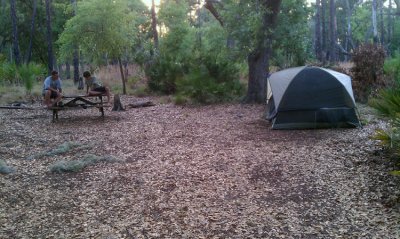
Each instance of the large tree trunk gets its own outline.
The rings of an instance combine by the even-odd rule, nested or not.
[[[37,0],[33,0],[33,9],[31,21],[30,37],[28,49],[26,61],[26,63],[29,63],[31,61],[32,51],[33,38],[35,30],[35,21],[37,10]]]
[[[48,50],[47,48],[48,54],[48,67],[49,75],[51,72],[54,68],[54,63],[53,46],[52,35],[51,16],[51,10],[50,8],[51,4],[50,0],[45,0],[46,10],[46,18],[47,34],[46,39],[47,37],[47,42]]]
[[[321,21],[321,2],[320,0],[316,0],[316,5],[315,24],[315,50],[316,58],[320,61],[322,62],[322,42]]]
[[[20,55],[18,37],[17,21],[16,10],[16,4],[15,0],[10,0],[10,10],[12,25],[12,34],[13,50],[13,54],[15,62],[18,65],[22,64],[21,63]]]
[[[157,21],[155,9],[155,5],[154,0],[152,0],[151,14],[152,20],[152,27],[153,35],[154,45],[155,49],[158,49],[159,43],[158,36],[157,25]]]
[[[269,61],[272,43],[272,36],[271,31],[275,27],[281,4],[281,0],[265,0],[261,2],[263,6],[266,10],[263,15],[262,30],[265,35],[262,39],[258,39],[258,42],[255,50],[249,54],[248,58],[249,72],[248,91],[243,103],[266,103],[266,95],[267,91],[266,87],[267,83],[267,77],[269,73]]]
[[[270,49],[265,48],[263,49],[259,49],[251,53],[248,57],[249,76],[248,85],[248,91],[245,99],[244,100],[245,103],[265,103],[266,98],[268,70],[270,53]]]
[[[331,63],[333,63],[337,61],[337,53],[336,49],[337,39],[337,30],[336,13],[336,9],[335,0],[330,0],[330,30],[330,42],[329,59]]]

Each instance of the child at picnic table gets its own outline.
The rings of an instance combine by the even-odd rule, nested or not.
[[[106,95],[107,97],[107,101],[110,102],[110,91],[109,87],[105,86],[102,86],[101,82],[100,84],[96,77],[90,75],[92,74],[88,71],[86,71],[83,74],[84,79],[85,77],[85,83],[87,87],[87,95],[90,96],[97,96]]]
[[[62,93],[61,85],[61,81],[60,79],[57,71],[53,70],[50,77],[49,75],[44,81],[42,95],[43,93],[45,107],[50,108],[54,103],[55,107],[62,99],[62,96],[61,91]],[[54,102],[51,101],[54,100]]]

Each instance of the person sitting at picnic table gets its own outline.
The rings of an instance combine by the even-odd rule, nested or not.
[[[90,75],[92,74],[88,71],[86,71],[83,74],[84,79],[85,77],[85,83],[87,87],[87,95],[90,96],[97,96],[106,95],[107,97],[107,101],[110,102],[110,91],[109,87],[103,86],[102,85],[102,84],[98,82],[97,78],[93,76]]]
[[[61,81],[60,79],[57,71],[53,70],[50,77],[49,75],[44,81],[42,95],[43,93],[45,107],[49,108],[53,106],[57,106],[57,105],[62,99],[62,94]],[[54,100],[54,102],[51,101]]]

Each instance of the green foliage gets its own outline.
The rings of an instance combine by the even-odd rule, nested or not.
[[[400,85],[400,54],[396,52],[395,57],[385,59],[384,68],[384,72],[385,76],[394,82],[398,85]]]
[[[383,115],[389,117],[391,126],[391,128],[384,130],[378,129],[372,137],[372,139],[378,140],[381,144],[394,154],[399,162],[400,164],[400,88],[396,88],[392,89],[392,88],[381,90],[377,97],[370,101],[370,105]],[[400,171],[393,171],[392,174],[395,175],[399,175]]]
[[[383,87],[385,82],[383,76],[383,67],[385,59],[385,50],[382,46],[373,44],[364,44],[357,48],[352,55],[352,57],[354,64],[353,68],[351,70],[353,74],[353,79],[355,95],[357,100],[361,102],[366,102],[371,94],[373,94],[372,89],[378,89]]]
[[[33,88],[34,84],[36,80],[39,76],[44,76],[46,72],[46,68],[44,66],[34,63],[30,63],[28,64],[24,64],[19,66],[17,70],[18,70],[18,75],[22,82],[24,82],[25,89],[29,92],[31,92]]]
[[[35,63],[23,64],[18,66],[14,63],[3,62],[0,66],[0,83],[5,84],[12,84],[19,85],[23,83],[27,92],[31,92],[33,88],[35,81],[38,77],[43,77],[46,72],[46,68],[41,65]]]
[[[57,162],[50,166],[50,171],[53,172],[57,173],[70,172],[77,172],[82,170],[86,167],[92,165],[103,162],[108,163],[112,163],[121,161],[112,156],[98,156],[90,154],[89,154],[82,156],[82,159],[76,160],[67,161],[63,160]]]
[[[13,172],[14,172],[14,168],[9,166],[8,167],[5,161],[0,159],[0,174],[9,174]]]
[[[312,58],[311,54],[313,50],[311,48],[312,44],[311,40],[308,36],[312,34],[308,21],[311,14],[311,9],[307,5],[305,0],[286,0],[282,1],[281,12],[278,17],[278,24],[274,32],[274,38],[273,49],[276,49],[273,53],[272,64],[284,68],[295,66],[304,65],[308,59]]]
[[[1,83],[11,84],[14,83],[18,83],[16,80],[18,79],[17,75],[17,67],[15,63],[2,62],[0,68],[0,79]]]
[[[243,87],[239,82],[239,68],[235,57],[235,53],[226,47],[226,32],[215,22],[203,22],[200,29],[191,27],[187,12],[188,8],[187,4],[177,5],[168,1],[168,4],[162,5],[160,11],[160,20],[168,29],[167,33],[160,42],[160,53],[156,55],[152,62],[146,70],[146,74],[150,79],[148,83],[150,89],[167,94],[175,94],[175,103],[180,104],[188,102],[207,103],[219,102],[236,98],[243,93]]]
[[[193,70],[183,78],[177,82],[177,90],[179,97],[174,99],[180,103],[186,97],[191,99],[197,103],[207,104],[226,101],[236,98],[242,94],[244,90],[244,88],[239,81],[226,81],[218,82],[218,80],[212,76],[210,71],[204,68],[198,68],[200,69]]]
[[[383,90],[380,91],[377,97],[370,100],[369,104],[379,112],[385,116],[395,119],[399,117],[400,109],[400,90],[397,86],[397,88],[390,88]]]
[[[129,9],[128,1],[123,0],[119,1],[105,0],[88,0],[78,2],[77,14],[67,21],[65,28],[58,41],[60,48],[60,58],[65,59],[71,59],[73,50],[78,44],[83,53],[97,60],[103,59],[105,55],[112,57],[120,57],[127,47],[132,45],[131,39],[133,38],[137,26],[135,23],[135,15]]]

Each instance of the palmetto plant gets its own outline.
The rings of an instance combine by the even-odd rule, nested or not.
[[[384,130],[381,129],[376,131],[372,138],[381,142],[381,144],[391,151],[393,152],[400,164],[400,88],[398,87],[392,89],[387,89],[383,90],[379,93],[378,97],[370,101],[370,105],[383,115],[390,118],[390,122],[391,128]],[[393,174],[400,176],[400,170],[390,172]]]

